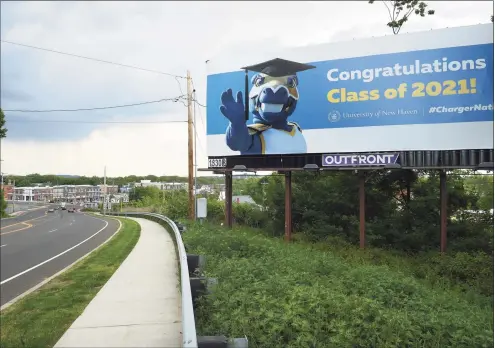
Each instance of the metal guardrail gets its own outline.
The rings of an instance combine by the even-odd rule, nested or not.
[[[205,278],[190,278],[190,270],[188,262],[188,256],[184,244],[182,240],[181,231],[175,222],[169,218],[160,214],[141,212],[107,212],[107,215],[157,219],[163,221],[171,227],[174,233],[179,258],[180,268],[181,290],[182,314],[182,333],[183,339],[182,348],[191,348],[244,348],[248,348],[248,341],[247,337],[241,338],[234,338],[229,340],[224,336],[197,336],[194,312],[194,296],[192,292],[191,283],[196,284]],[[197,296],[198,287],[194,286],[195,295]],[[197,255],[188,255],[193,257],[195,256],[199,259],[201,256]],[[194,265],[194,260],[191,264]]]
[[[107,215],[109,215],[143,217],[152,217],[163,220],[165,222],[170,226],[174,233],[179,256],[181,285],[182,317],[182,330],[183,342],[182,347],[186,348],[198,348],[193,302],[190,283],[187,256],[180,232],[174,221],[162,215],[153,213],[145,213],[141,212],[135,213],[130,212],[122,213],[108,212]]]

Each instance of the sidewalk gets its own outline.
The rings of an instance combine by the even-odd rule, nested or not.
[[[141,235],[135,247],[114,274],[89,304],[81,315],[64,334],[54,347],[81,347],[164,347],[176,348],[181,346],[182,341],[181,328],[181,301],[178,277],[178,267],[174,244],[172,238],[163,227],[156,223],[145,219],[133,219],[141,224]]]

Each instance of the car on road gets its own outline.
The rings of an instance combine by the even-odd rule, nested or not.
[[[53,208],[49,208],[51,209],[48,209],[48,213],[53,213],[55,210]]]
[[[67,212],[68,210],[68,213],[74,213],[75,211],[75,209],[73,208],[68,208]]]

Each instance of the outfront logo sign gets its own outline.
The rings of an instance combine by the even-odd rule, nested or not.
[[[322,155],[322,167],[359,167],[380,166],[384,166],[394,164],[397,162],[399,155],[398,153],[372,153],[368,154],[326,154]]]

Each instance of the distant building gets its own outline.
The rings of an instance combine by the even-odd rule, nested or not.
[[[187,183],[179,182],[168,183],[156,182],[151,182],[151,180],[142,180],[138,183],[135,183],[131,185],[134,187],[155,187],[159,189],[160,190],[179,190],[183,189],[187,191],[188,185]],[[132,186],[131,188],[129,184],[128,188],[126,188],[127,192],[132,191]]]
[[[2,192],[3,190],[3,195],[5,200],[10,200],[12,199],[13,189],[13,185],[7,185],[1,184],[3,185],[0,185]]]

